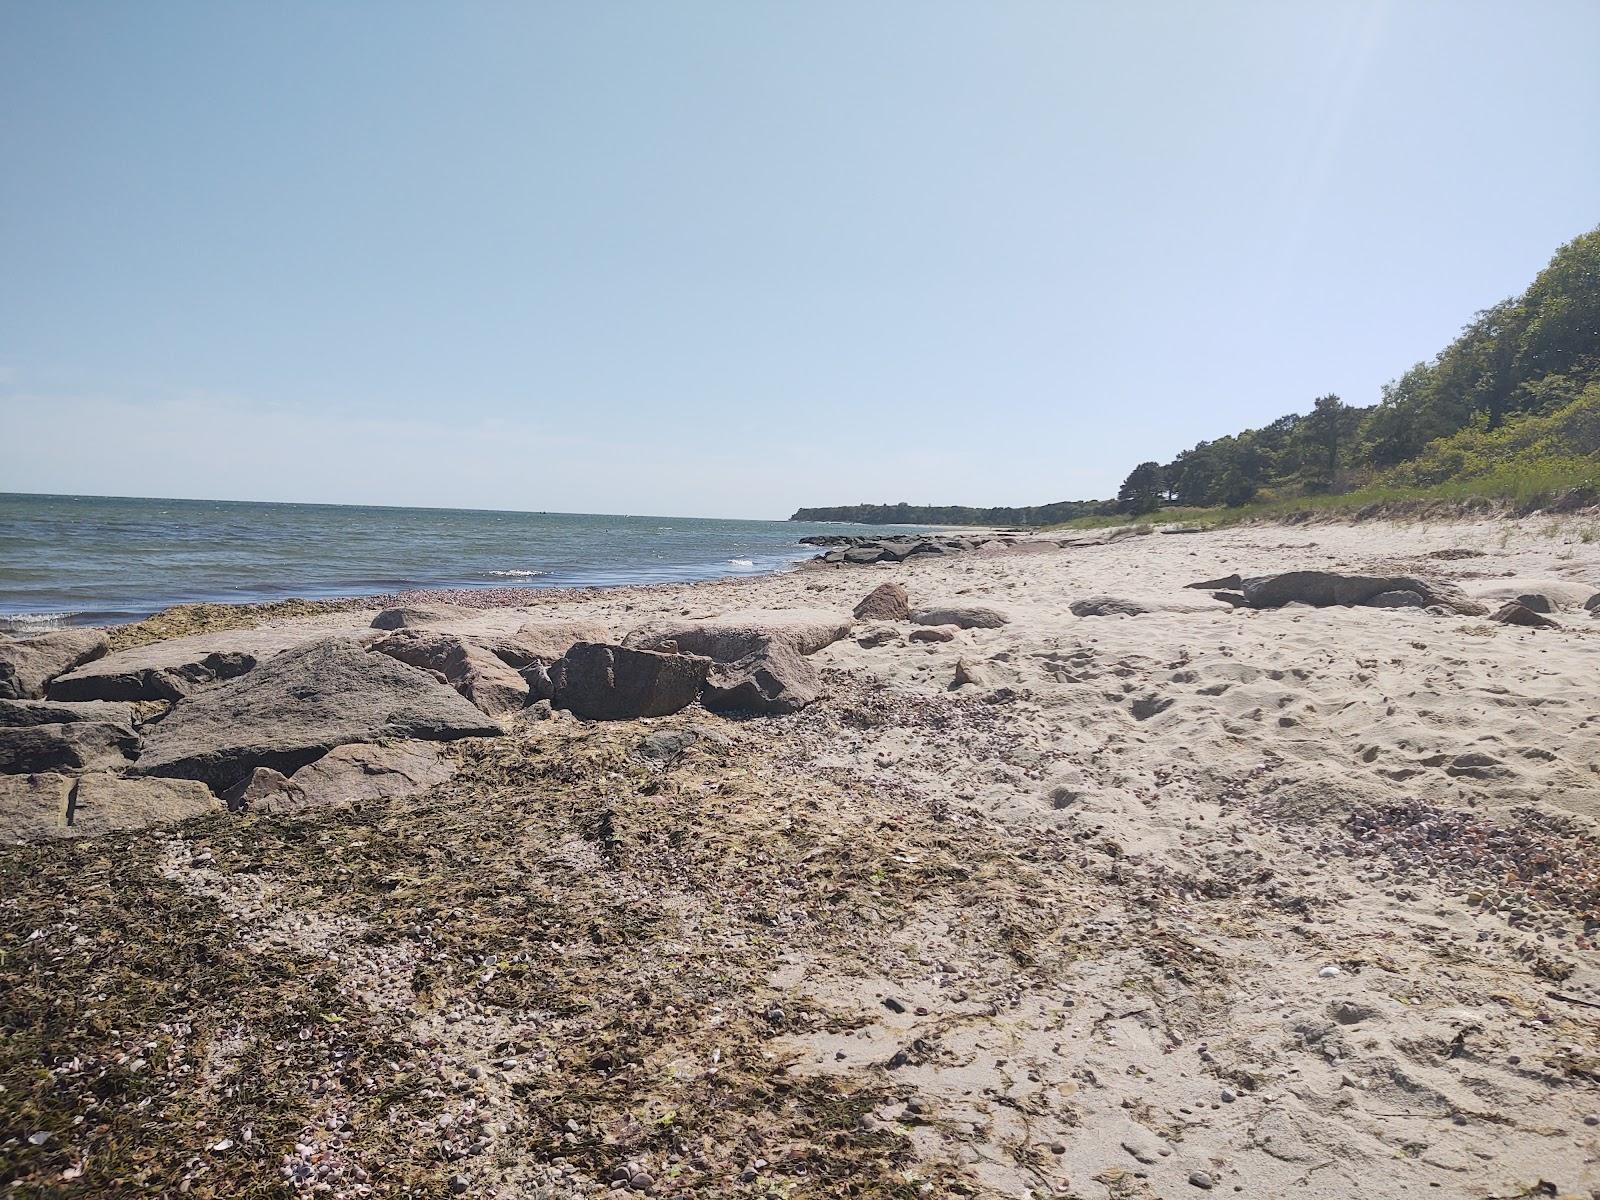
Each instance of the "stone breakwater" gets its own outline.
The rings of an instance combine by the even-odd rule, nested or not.
[[[827,548],[812,561],[834,565],[869,565],[882,562],[897,563],[923,556],[941,556],[979,549],[988,546],[1011,546],[1019,540],[1021,535],[999,533],[966,535],[894,535],[883,537],[864,535],[816,535],[800,539],[801,543]]]

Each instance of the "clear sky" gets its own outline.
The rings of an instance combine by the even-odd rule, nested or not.
[[[802,503],[1029,503],[1110,495],[1132,464],[1302,408],[1324,391],[1371,404],[1383,382],[1441,348],[1474,311],[1522,289],[1558,245],[1600,221],[1600,4],[1594,0],[1153,2],[586,3],[0,2],[0,489],[780,518]]]

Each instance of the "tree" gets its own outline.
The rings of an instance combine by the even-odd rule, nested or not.
[[[1329,394],[1316,399],[1312,412],[1300,422],[1296,432],[1301,435],[1308,486],[1316,490],[1327,491],[1337,484],[1342,459],[1354,441],[1360,425],[1361,413],[1344,404],[1337,395]]]
[[[1124,512],[1137,515],[1156,511],[1160,507],[1164,485],[1163,470],[1159,463],[1151,461],[1139,464],[1124,481],[1117,495],[1119,506]]]

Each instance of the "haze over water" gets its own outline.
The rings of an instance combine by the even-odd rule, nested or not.
[[[417,588],[514,586],[559,587],[693,581],[774,570],[816,553],[797,540],[809,534],[850,529],[839,524],[221,501],[0,494],[0,627],[33,628],[42,624],[109,622],[136,619],[173,604],[206,601],[234,603],[388,593]]]

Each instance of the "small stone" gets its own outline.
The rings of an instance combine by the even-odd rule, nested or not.
[[[1338,966],[1328,965],[1319,970],[1318,977],[1324,979],[1329,979],[1338,977],[1343,973]]]
[[[1190,1184],[1202,1190],[1210,1190],[1215,1186],[1212,1177],[1206,1172],[1197,1170],[1191,1173],[1188,1178]]]
[[[882,1004],[891,1011],[897,1013],[903,1013],[906,1011],[903,1003],[893,996],[883,998]]]
[[[454,1175],[449,1182],[449,1188],[452,1194],[460,1195],[466,1193],[469,1187],[469,1182],[463,1175]]]
[[[1236,1093],[1230,1089],[1224,1088],[1219,1095],[1223,1103],[1233,1103],[1237,1098]]]
[[[640,1172],[633,1176],[629,1182],[629,1186],[636,1191],[649,1191],[654,1185],[653,1177],[647,1172]]]
[[[1584,1124],[1591,1127],[1600,1126],[1600,1117],[1592,1114],[1584,1117]]]

